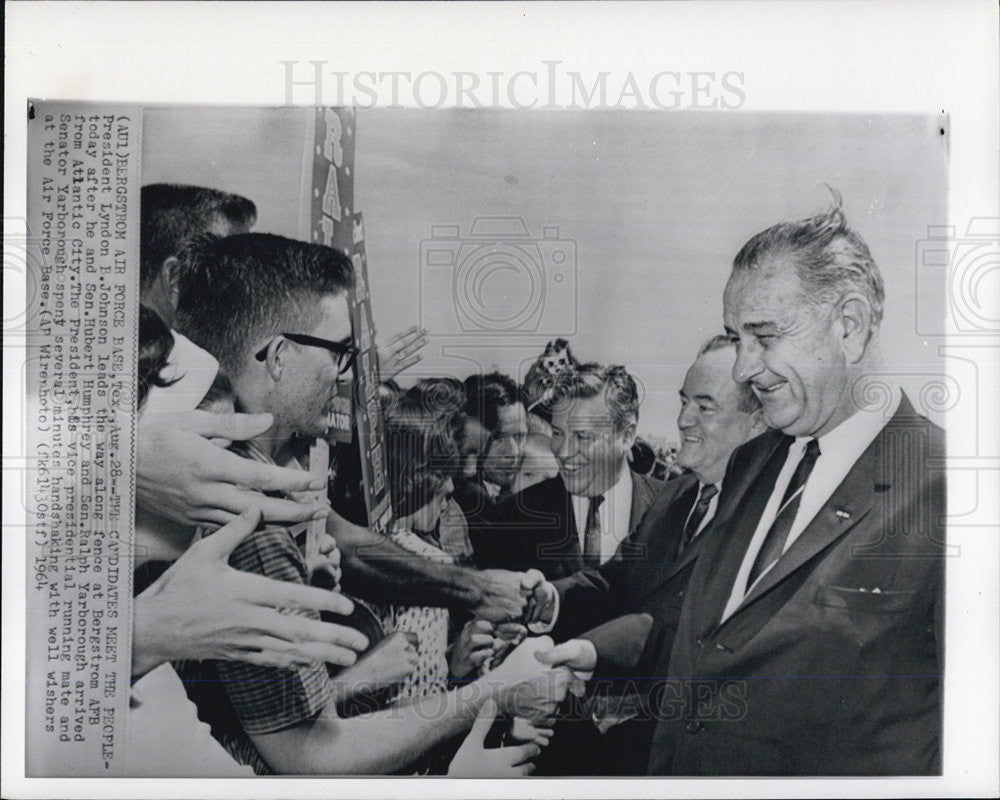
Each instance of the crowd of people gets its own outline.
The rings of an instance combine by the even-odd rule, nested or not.
[[[247,199],[200,187],[159,184],[143,187],[138,387],[136,547],[131,772],[144,775],[389,774],[514,777],[523,775],[932,774],[940,771],[944,485],[926,457],[942,449],[942,436],[894,387],[890,407],[864,408],[865,381],[885,380],[878,339],[885,290],[875,261],[840,209],[766,229],[737,254],[724,298],[725,329],[695,352],[681,387],[677,463],[669,465],[638,437],[639,392],[626,366],[577,361],[564,340],[552,341],[522,380],[497,372],[406,381],[405,372],[419,360],[426,332],[410,328],[378,352],[392,526],[387,536],[368,526],[357,441],[334,445],[326,477],[307,470],[311,444],[325,435],[337,383],[349,379],[357,355],[345,296],[353,280],[351,260],[332,248],[254,231],[256,207]],[[317,526],[324,531],[315,551],[305,544]]]

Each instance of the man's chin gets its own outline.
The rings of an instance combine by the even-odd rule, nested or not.
[[[582,494],[588,486],[588,484],[582,477],[575,475],[568,476],[562,474],[563,483],[570,494]]]
[[[677,465],[684,469],[689,469],[696,465],[697,459],[697,454],[693,452],[691,448],[682,448],[677,452],[676,459]]]

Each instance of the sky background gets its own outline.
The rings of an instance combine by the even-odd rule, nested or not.
[[[939,116],[680,112],[607,112],[425,111],[380,109],[357,113],[356,208],[364,213],[374,318],[382,336],[422,323],[432,334],[421,365],[402,377],[405,384],[425,375],[465,376],[482,367],[522,376],[548,340],[563,336],[579,359],[625,364],[638,380],[643,394],[639,432],[676,442],[677,392],[701,342],[722,330],[722,292],[733,256],[752,234],[776,222],[808,216],[830,205],[827,183],[841,192],[849,223],[865,238],[886,279],[887,297],[882,343],[890,369],[922,410],[939,421],[953,386],[946,379],[935,333],[943,316],[944,270],[917,266],[928,228],[946,223],[947,143]],[[191,182],[238,192],[254,200],[260,210],[256,230],[302,237],[303,161],[310,149],[308,111],[300,109],[156,109],[145,111],[143,181]]]

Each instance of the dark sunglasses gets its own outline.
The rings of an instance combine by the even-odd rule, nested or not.
[[[341,342],[336,342],[308,335],[289,333],[281,333],[280,335],[292,342],[306,346],[323,348],[337,354],[338,376],[347,372],[354,364],[360,351],[352,345]],[[270,342],[255,354],[256,360],[261,361],[265,360]]]

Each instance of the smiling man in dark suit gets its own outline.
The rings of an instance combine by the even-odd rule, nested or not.
[[[607,678],[604,697],[592,701],[590,709],[603,738],[590,737],[594,755],[585,763],[569,764],[581,774],[644,774],[655,712],[650,695],[657,683],[651,679],[659,652],[670,646],[702,534],[715,514],[727,462],[735,448],[764,431],[759,402],[748,386],[736,384],[731,377],[736,352],[729,338],[720,334],[707,342],[688,371],[680,391],[681,407],[677,423],[682,438],[677,460],[687,473],[667,483],[655,498],[636,530],[621,546],[614,557],[598,568],[584,569],[568,577],[535,588],[531,628],[539,632],[551,632],[556,641],[565,641],[551,654],[554,659],[566,658],[577,669],[594,672],[595,682]]]
[[[942,431],[920,415],[888,377],[878,342],[885,288],[865,241],[848,227],[839,203],[833,210],[802,221],[778,224],[754,236],[737,255],[724,297],[724,321],[738,353],[732,377],[749,384],[762,403],[764,420],[773,430],[736,450],[727,470],[715,522],[705,534],[691,577],[672,652],[663,651],[660,671],[670,665],[649,763],[650,774],[697,775],[939,775],[942,720],[944,487]],[[873,410],[861,402],[874,396],[885,402]]]
[[[621,366],[603,366],[591,363],[560,375],[551,408],[553,432],[551,446],[559,465],[559,476],[534,485],[498,504],[498,521],[488,533],[497,562],[489,565],[520,570],[538,569],[549,579],[567,576],[589,564],[596,567],[612,558],[618,546],[636,527],[663,482],[630,472],[627,456],[635,440],[638,417],[638,391],[633,377]]]

